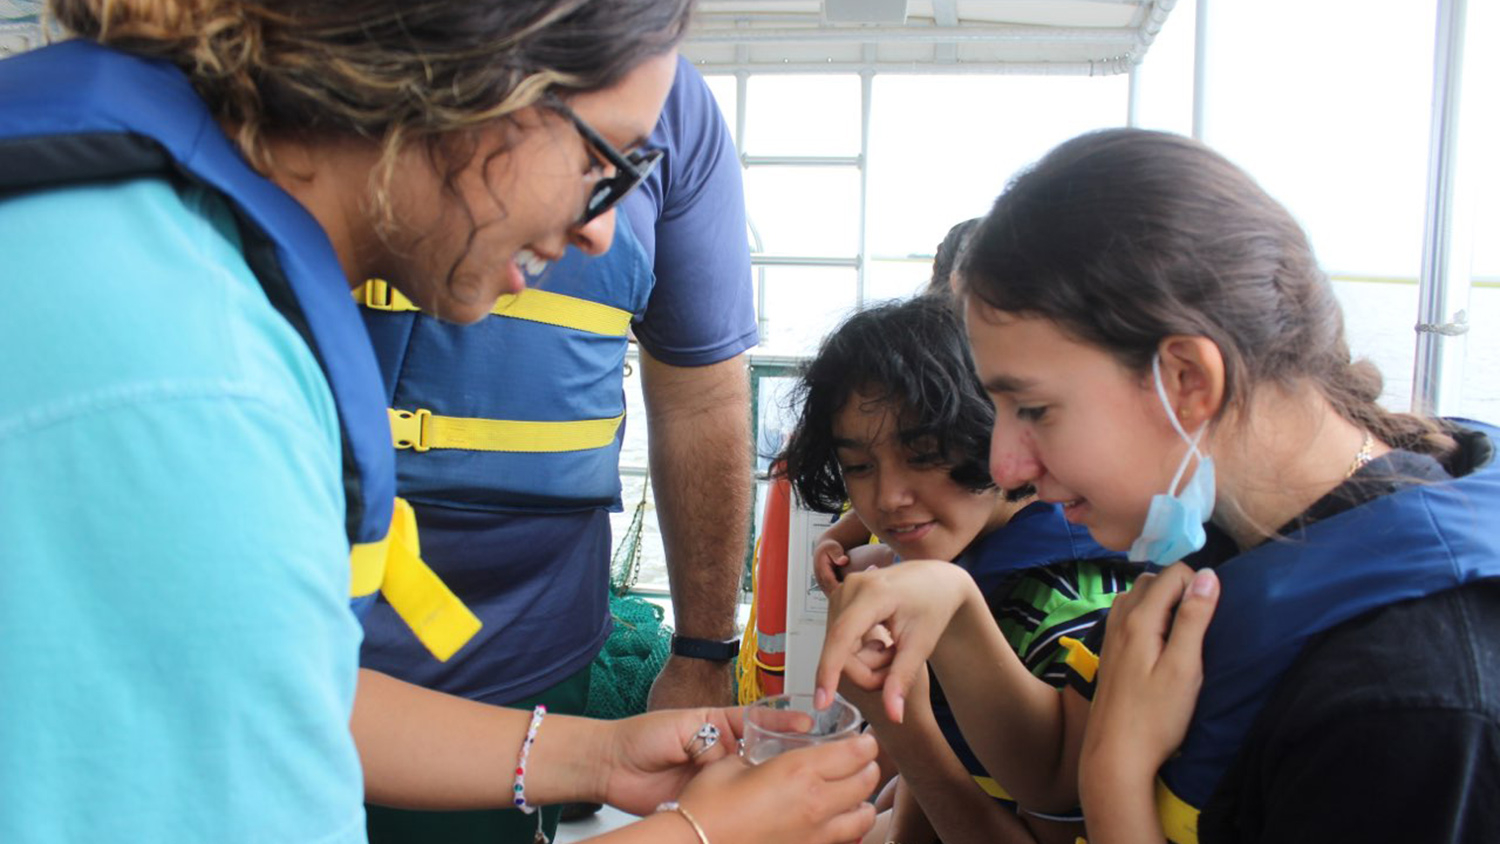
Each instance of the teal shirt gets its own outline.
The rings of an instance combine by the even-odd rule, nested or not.
[[[304,343],[270,305],[240,254],[235,224],[222,200],[196,189],[145,179],[0,198],[0,251],[5,306],[0,312],[0,688],[0,842],[363,842],[362,779],[348,724],[356,681],[359,626],[348,608],[349,570],[336,410],[323,374]]]

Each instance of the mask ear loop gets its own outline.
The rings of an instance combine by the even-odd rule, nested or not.
[[[1207,427],[1206,421],[1194,435],[1189,435],[1182,426],[1172,408],[1166,394],[1160,372],[1160,352],[1154,354],[1152,364],[1155,388],[1167,417],[1175,430],[1189,447],[1178,467],[1169,485],[1168,494],[1174,496],[1180,493],[1179,485],[1183,480],[1191,458],[1196,455],[1200,462],[1205,458],[1198,447]]]

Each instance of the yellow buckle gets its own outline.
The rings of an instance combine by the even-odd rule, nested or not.
[[[415,412],[392,409],[388,409],[394,446],[398,449],[410,448],[417,452],[427,452],[430,448],[427,437],[427,420],[433,415],[428,409],[419,409]]]
[[[363,296],[358,299],[365,306],[376,310],[393,311],[398,310],[396,303],[396,291],[387,281],[379,279],[371,279],[366,281],[362,288]]]

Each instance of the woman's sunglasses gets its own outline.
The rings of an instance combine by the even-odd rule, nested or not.
[[[577,224],[581,226],[609,211],[642,182],[655,168],[664,154],[664,150],[656,148],[640,148],[627,153],[620,152],[558,98],[550,96],[544,100],[546,106],[569,118],[583,139],[597,154],[616,168],[615,175],[597,180]]]

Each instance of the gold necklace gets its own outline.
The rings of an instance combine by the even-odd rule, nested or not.
[[[1373,459],[1374,438],[1370,432],[1366,431],[1364,435],[1362,446],[1356,454],[1345,476],[1346,479],[1350,478]]]

